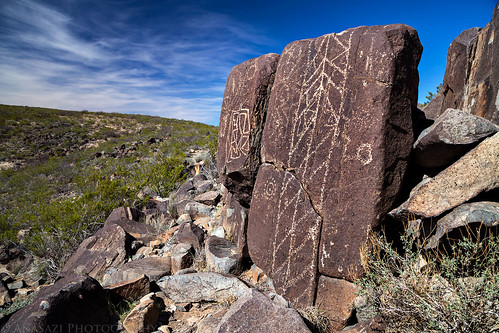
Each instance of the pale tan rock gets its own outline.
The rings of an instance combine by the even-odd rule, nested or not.
[[[315,305],[327,315],[332,321],[333,328],[337,330],[343,329],[347,324],[349,319],[353,313],[353,308],[352,304],[356,297],[357,289],[354,284],[342,279],[332,278],[325,276],[320,276],[318,284],[317,297]]]
[[[128,333],[146,333],[154,331],[157,324],[158,319],[159,315],[159,309],[155,303],[155,296],[149,297],[144,297],[141,301],[128,315],[123,322],[123,326]]]
[[[415,191],[407,201],[397,208],[390,212],[390,215],[400,220],[405,220],[410,217],[416,216],[428,218],[438,216],[447,211],[477,196],[478,194],[495,189],[499,187],[499,133],[496,134],[480,143],[476,148],[469,152],[456,162]]]

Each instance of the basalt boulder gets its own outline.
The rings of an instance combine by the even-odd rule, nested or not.
[[[277,292],[283,294],[296,306],[313,305],[318,272],[332,277],[351,278],[351,273],[361,273],[360,250],[366,243],[369,231],[376,228],[397,197],[405,173],[413,138],[412,113],[417,103],[418,65],[422,49],[416,31],[411,27],[399,25],[360,27],[312,39],[297,41],[286,46],[280,58],[272,91],[262,139],[262,165],[258,174],[249,215],[248,238],[250,256],[274,281]]]
[[[222,107],[219,128],[219,133],[217,161],[219,175],[221,180],[228,190],[232,192],[243,205],[247,207],[250,203],[253,187],[260,161],[260,153],[261,137],[271,91],[279,57],[277,54],[268,54],[247,61],[234,67],[228,76]]]

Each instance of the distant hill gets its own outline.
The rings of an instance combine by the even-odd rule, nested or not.
[[[208,149],[215,156],[218,128],[195,122],[149,116],[84,111],[78,112],[32,107],[0,105],[0,241],[21,242],[18,233],[25,235],[21,243],[36,255],[52,260],[53,266],[59,266],[83,239],[100,227],[113,208],[125,205],[141,207],[145,202],[144,193],[166,196],[185,178],[183,161],[189,149]]]

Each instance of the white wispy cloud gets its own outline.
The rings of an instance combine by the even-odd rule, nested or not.
[[[85,20],[73,13],[33,0],[8,0],[0,4],[0,72],[3,78],[0,82],[0,103],[51,107],[78,110],[86,109],[113,112],[135,112],[200,121],[217,125],[226,77],[232,66],[248,58],[259,54],[258,45],[270,43],[264,36],[252,27],[233,20],[222,14],[185,7],[178,10],[169,23],[160,26],[150,25],[136,25],[132,23],[136,18],[133,11],[117,13],[111,19],[108,12],[95,12],[91,10],[77,15],[88,15]]]

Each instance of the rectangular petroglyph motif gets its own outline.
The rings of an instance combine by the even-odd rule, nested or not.
[[[231,126],[230,132],[229,149],[229,160],[233,160],[245,155],[248,153],[249,147],[250,122],[249,115],[249,109],[241,109],[240,111],[236,111],[232,113]]]

